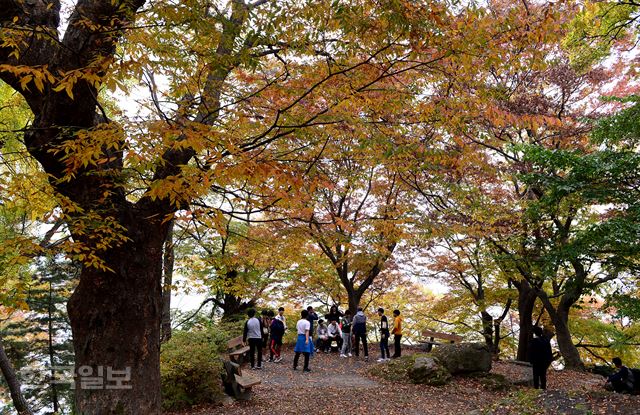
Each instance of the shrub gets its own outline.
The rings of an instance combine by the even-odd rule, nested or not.
[[[187,331],[180,331],[174,332],[171,339],[161,347],[161,377],[163,404],[164,410],[171,410],[182,409],[197,404],[219,402],[224,394],[221,377],[222,373],[222,362],[220,357],[225,350],[228,336],[225,332],[216,327],[208,327]]]

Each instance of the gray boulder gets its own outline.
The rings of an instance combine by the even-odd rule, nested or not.
[[[436,358],[425,356],[415,357],[413,365],[408,370],[408,375],[413,383],[421,384],[425,384],[433,386],[439,386],[447,384],[451,379],[451,374],[440,363]]]
[[[491,370],[492,360],[492,355],[484,343],[460,343],[456,344],[446,344],[435,347],[432,353],[446,368],[452,374],[468,373],[479,372],[483,372],[487,373]]]
[[[514,360],[512,361],[505,361],[509,364],[509,368],[505,375],[506,379],[512,384],[518,386],[533,386],[533,373],[532,368],[530,363]]]

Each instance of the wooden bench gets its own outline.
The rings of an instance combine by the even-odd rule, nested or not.
[[[239,400],[249,400],[251,397],[251,388],[261,383],[261,380],[242,373],[242,366],[247,360],[247,354],[250,350],[248,346],[243,346],[243,339],[241,335],[239,337],[229,340],[227,344],[230,360],[223,362],[225,373],[223,380],[227,393]]]
[[[237,374],[235,374],[235,379],[239,386],[244,389],[247,390],[261,383],[261,380],[250,376],[244,375],[244,376]]]
[[[426,344],[426,351],[429,352],[432,350],[433,345],[447,344],[458,343],[462,341],[463,337],[458,335],[446,333],[437,332],[427,329],[422,332],[423,337],[428,337],[430,340],[424,340],[419,342]],[[447,342],[438,342],[434,339],[439,339]]]
[[[246,356],[250,349],[249,346],[243,346],[243,339],[242,335],[237,337],[232,339],[227,342],[228,352],[230,358],[232,362],[240,364],[244,363]]]

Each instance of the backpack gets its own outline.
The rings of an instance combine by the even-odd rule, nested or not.
[[[276,338],[279,339],[284,335],[285,329],[284,323],[281,320],[277,319],[273,319],[271,325],[271,332],[272,338]]]
[[[355,334],[362,334],[366,333],[366,316],[356,314],[353,319],[352,324],[352,332]]]

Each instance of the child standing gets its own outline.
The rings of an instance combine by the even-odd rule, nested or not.
[[[340,357],[347,357],[347,354],[350,358],[352,355],[351,351],[352,345],[351,336],[352,338],[351,332],[352,318],[350,310],[346,310],[343,317],[342,322],[342,327],[341,329],[342,333],[343,343]]]
[[[390,359],[390,355],[388,342],[390,336],[388,320],[384,312],[384,308],[378,308],[378,314],[381,318],[380,325],[380,345],[381,357],[376,361],[380,362],[384,362]]]
[[[402,319],[400,316],[400,312],[397,308],[393,311],[394,319],[393,329],[394,339],[394,353],[393,358],[397,358],[401,357],[401,343],[400,343],[402,335]]]
[[[293,365],[293,370],[297,370],[300,354],[304,354],[304,363],[303,372],[310,372],[309,365],[309,358],[314,347],[310,335],[310,323],[308,319],[308,310],[302,310],[301,315],[301,319],[296,323],[297,335],[297,340],[294,349],[295,355]]]
[[[246,344],[248,342],[250,349],[250,361],[251,369],[262,369],[262,320],[255,317],[256,312],[253,308],[247,311],[248,318],[249,317],[245,324],[243,334],[243,342]],[[258,356],[257,366],[255,366],[255,359],[256,349]]]
[[[270,355],[269,362],[274,362],[278,363],[282,360],[281,356],[281,352],[282,342],[285,331],[285,326],[283,322],[278,317],[272,319],[270,329],[270,342],[269,346],[270,350]]]

